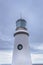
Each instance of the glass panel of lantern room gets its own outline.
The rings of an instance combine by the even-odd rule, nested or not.
[[[19,20],[16,24],[17,27],[20,27],[21,26],[21,22]]]
[[[24,21],[21,22],[21,27],[25,27],[26,26],[26,22]]]

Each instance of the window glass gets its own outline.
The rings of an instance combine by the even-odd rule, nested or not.
[[[26,26],[26,22],[24,21],[18,21],[16,24],[17,27],[25,27]]]
[[[18,50],[22,50],[23,47],[22,44],[18,44],[17,48]]]

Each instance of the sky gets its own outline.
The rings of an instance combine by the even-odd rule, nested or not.
[[[30,34],[29,39],[29,43],[30,47],[31,57],[32,63],[43,63],[43,0],[0,0],[0,64],[11,64],[12,62],[13,49],[14,47],[13,48],[14,44],[14,38],[13,34],[15,33],[16,23],[16,22],[20,17],[22,14],[22,18],[26,20],[27,22],[28,33]]]

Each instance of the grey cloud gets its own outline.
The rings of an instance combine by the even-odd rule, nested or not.
[[[6,49],[6,48],[8,49],[8,48],[12,48],[13,47],[13,39],[14,39],[13,35],[15,31],[16,24],[15,24],[17,19],[20,18],[20,14],[22,12],[23,16],[24,19],[26,19],[27,22],[27,26],[29,31],[28,31],[30,35],[30,37],[29,37],[29,43],[31,44],[31,43],[33,43],[33,45],[35,44],[36,45],[40,44],[41,42],[43,42],[43,0],[36,0],[36,1],[35,0],[26,0],[24,1],[24,0],[21,1],[19,0],[17,1],[17,0],[15,1],[15,0],[0,0],[0,35],[2,36],[0,37],[1,41],[0,41],[0,48],[5,48]],[[8,40],[11,39],[9,43]],[[3,38],[4,40],[2,40]],[[5,38],[7,38],[5,39]],[[6,47],[6,46],[8,46]],[[6,37],[5,37],[6,36]],[[6,40],[7,40],[7,41]],[[5,42],[6,41],[6,42]],[[35,43],[36,43],[36,44]],[[3,46],[2,46],[3,45]],[[12,46],[11,45],[12,45]]]

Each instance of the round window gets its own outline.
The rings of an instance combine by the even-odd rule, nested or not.
[[[21,50],[23,48],[22,44],[19,44],[17,47],[18,50]]]

